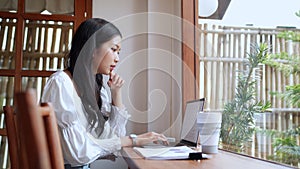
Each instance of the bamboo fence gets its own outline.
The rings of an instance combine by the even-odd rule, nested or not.
[[[236,27],[220,26],[204,24],[200,24],[199,29],[200,49],[199,53],[200,71],[200,97],[206,97],[207,101],[205,107],[205,111],[213,111],[222,112],[224,104],[230,101],[234,96],[237,83],[237,72],[243,70],[247,55],[251,52],[251,46],[255,43],[267,43],[269,52],[273,54],[283,52],[288,52],[291,56],[300,58],[300,44],[295,42],[287,41],[277,36],[278,33],[284,31],[295,31],[300,32],[300,29],[277,28],[273,29],[248,27]],[[262,64],[254,73],[260,77],[257,80],[256,91],[257,89],[256,98],[259,101],[270,101],[273,109],[272,113],[266,113],[257,117],[257,127],[264,129],[270,129],[280,131],[285,131],[293,127],[299,126],[300,122],[300,110],[291,106],[284,100],[270,94],[270,92],[280,92],[285,91],[285,86],[290,85],[299,84],[300,80],[299,75],[295,75],[285,76],[283,72]],[[272,138],[267,136],[257,134],[253,136],[253,144],[245,150],[246,154],[262,158],[266,158],[274,153],[272,146]],[[300,139],[298,137],[297,144],[299,145]]]

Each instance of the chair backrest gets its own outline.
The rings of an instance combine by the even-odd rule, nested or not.
[[[50,104],[45,103],[38,106],[37,103],[36,94],[35,90],[31,90],[24,92],[17,93],[15,97],[16,101],[16,107],[17,129],[19,138],[21,154],[22,158],[22,168],[35,169],[63,169],[64,165],[61,146],[60,142],[55,114],[53,109]]]
[[[19,168],[19,164],[18,160],[19,160],[18,152],[20,152],[19,150],[19,146],[17,133],[16,128],[15,114],[12,106],[5,106],[3,107],[5,118],[5,123],[6,127],[5,129],[8,141],[9,154],[10,158],[10,165],[11,169],[17,169]]]

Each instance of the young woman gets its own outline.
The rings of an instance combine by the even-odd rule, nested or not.
[[[124,83],[123,79],[113,71],[119,60],[119,53],[121,49],[121,40],[122,36],[119,30],[111,23],[105,20],[97,18],[93,18],[85,21],[81,24],[74,35],[70,52],[68,55],[66,70],[58,71],[51,76],[45,86],[41,101],[44,102],[51,102],[55,110],[56,115],[61,137],[61,141],[65,163],[65,168],[87,168],[88,164],[100,157],[116,152],[125,146],[139,146],[153,142],[162,141],[166,144],[168,143],[164,135],[152,132],[144,133],[146,134],[125,136],[126,132],[126,124],[130,116],[122,103],[121,88]],[[108,75],[109,79],[107,83],[110,89],[111,99],[103,86],[103,75]]]

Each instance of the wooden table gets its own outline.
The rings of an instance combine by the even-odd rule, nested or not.
[[[134,169],[138,168],[145,169],[166,169],[170,168],[175,169],[215,169],[288,169],[293,168],[287,166],[273,163],[258,159],[233,153],[220,150],[218,154],[213,155],[212,159],[200,160],[196,161],[192,160],[147,160],[141,157],[131,148],[122,148],[122,154],[130,169]]]

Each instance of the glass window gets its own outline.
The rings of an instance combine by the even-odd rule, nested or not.
[[[73,26],[72,22],[50,21],[34,21],[26,20],[24,37],[23,50],[23,70],[56,70],[64,68],[64,58],[68,52],[70,46],[72,35]]]
[[[199,33],[200,97],[206,97],[208,101],[205,108],[208,111],[218,111],[223,113],[222,129],[221,133],[220,148],[259,158],[285,164],[295,167],[299,167],[300,151],[300,142],[299,131],[300,127],[299,114],[299,88],[300,84],[299,39],[300,32],[299,25],[299,11],[293,11],[296,2],[286,4],[283,20],[271,20],[259,13],[265,13],[264,5],[252,6],[253,2],[249,3],[236,1],[231,1],[231,7],[226,12],[225,19],[219,21],[211,20],[199,19]],[[253,65],[253,60],[263,56],[258,54],[253,46],[262,44],[266,46],[267,57],[252,69],[249,65]],[[279,13],[274,8],[284,5],[278,1],[270,6],[268,13],[273,16]],[[253,9],[257,11],[253,13],[241,12],[246,9]],[[269,109],[260,108],[269,101]],[[276,26],[283,23],[288,24],[285,26]],[[246,20],[237,21],[242,18]],[[251,15],[252,19],[246,16]],[[262,17],[254,17],[258,15]]]
[[[7,12],[11,12],[16,13],[17,11],[18,4],[18,0],[1,0],[0,7],[0,11],[5,12],[3,11]]]
[[[14,88],[14,77],[12,77],[0,76],[0,106],[2,107],[6,105],[13,105]]]
[[[37,100],[39,101],[44,87],[48,79],[48,77],[22,77],[22,91],[24,91],[29,88],[34,89],[36,89],[37,93]]]
[[[25,12],[28,13],[33,13],[52,14],[57,14],[74,15],[74,0],[25,0]]]
[[[17,19],[0,18],[0,48],[1,46],[0,55],[0,69],[14,69],[15,67],[15,55],[16,47],[15,38],[17,23]]]
[[[50,14],[59,14],[70,15],[74,15],[74,0],[25,0],[25,12],[27,13],[31,13]],[[1,0],[0,7],[0,11],[5,12],[9,12],[16,13],[18,9],[18,0]]]

